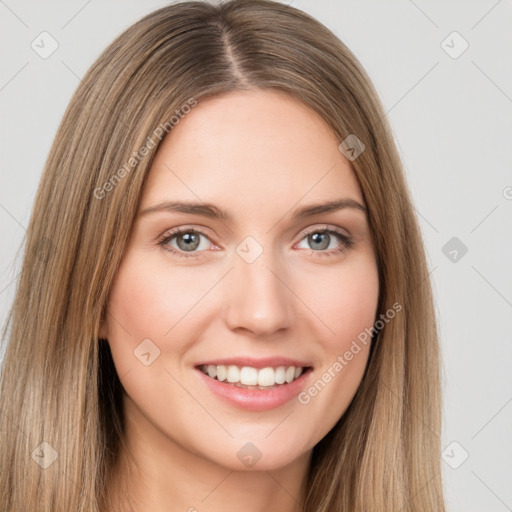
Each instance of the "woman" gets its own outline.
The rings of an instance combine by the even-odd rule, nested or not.
[[[27,235],[26,253],[13,308],[1,379],[0,511],[70,511],[167,510],[383,511],[444,510],[440,469],[440,394],[437,332],[424,250],[397,152],[382,108],[367,75],[351,52],[327,28],[297,9],[267,0],[237,0],[216,6],[201,2],[176,3],[148,15],[117,38],[92,66],[73,97],[56,136],[41,181]]]

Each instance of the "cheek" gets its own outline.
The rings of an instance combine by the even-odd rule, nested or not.
[[[320,277],[318,275],[309,277],[304,283],[304,296],[309,298],[307,304],[314,314],[324,326],[323,331],[327,334],[322,338],[325,352],[331,354],[346,350],[354,339],[367,328],[373,326],[377,312],[379,289],[378,273],[375,261],[371,254],[364,257],[356,258]]]
[[[366,345],[360,342],[353,343],[351,337],[340,341],[331,347],[331,352],[320,367],[316,369],[314,378],[310,379],[307,386],[298,394],[297,399],[300,409],[299,413],[304,419],[303,428],[310,433],[312,438],[318,441],[324,437],[336,424],[345,413],[355,396],[363,377],[370,349],[370,337]]]
[[[315,378],[298,398],[299,403],[308,410],[312,418],[322,417],[323,421],[317,422],[315,427],[317,436],[322,437],[340,418],[352,400],[359,386],[365,370],[371,344],[371,334],[377,312],[379,289],[378,271],[373,258],[369,254],[367,258],[354,259],[346,265],[338,267],[332,274],[319,280],[311,278],[304,285],[306,289],[310,290],[308,306],[320,320],[321,331],[326,334],[319,337],[319,355],[320,363],[316,372]]]
[[[178,269],[173,272],[168,272],[137,255],[133,255],[124,261],[119,270],[109,298],[109,310],[112,317],[108,325],[114,324],[114,329],[118,330],[120,324],[135,339],[154,338],[156,340],[163,340],[208,289],[208,282],[203,284],[190,272],[184,272]]]

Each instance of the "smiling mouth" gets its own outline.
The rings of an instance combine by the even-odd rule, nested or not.
[[[312,370],[312,367],[303,367],[287,366],[256,368],[245,366],[242,367],[234,365],[201,365],[197,367],[202,373],[215,380],[241,388],[267,390],[283,386],[295,381],[302,375]]]

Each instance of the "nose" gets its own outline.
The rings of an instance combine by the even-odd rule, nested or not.
[[[258,336],[267,336],[290,327],[292,324],[294,304],[297,300],[292,292],[285,266],[272,256],[269,251],[264,251],[255,262],[249,263],[236,256],[234,268],[230,273],[230,278],[226,284],[225,305],[225,318],[229,329],[239,331],[244,330]]]

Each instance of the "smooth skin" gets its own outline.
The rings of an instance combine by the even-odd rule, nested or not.
[[[201,102],[168,134],[152,163],[130,239],[109,296],[107,318],[99,333],[108,340],[124,392],[127,444],[139,467],[129,472],[127,454],[122,451],[113,492],[120,502],[118,510],[131,510],[124,501],[129,491],[134,511],[171,512],[178,511],[221,512],[294,512],[300,509],[301,491],[304,487],[313,447],[333,428],[353,399],[364,373],[370,346],[366,346],[306,404],[295,398],[277,408],[261,412],[247,411],[226,403],[210,391],[194,367],[201,361],[234,356],[255,357],[284,356],[310,362],[313,368],[303,389],[311,388],[348,349],[359,333],[372,326],[377,312],[379,285],[376,259],[366,213],[356,208],[346,208],[301,219],[291,218],[296,208],[347,198],[366,206],[350,163],[338,149],[339,141],[317,113],[284,93],[259,89],[233,93]],[[168,201],[210,202],[231,214],[231,221],[166,210],[142,214],[143,210]],[[161,353],[147,367],[133,353],[148,338]],[[244,465],[236,453],[250,441],[263,455],[251,468]],[[264,251],[250,264],[236,250],[250,236]],[[190,234],[164,239],[175,228],[200,230],[199,243],[190,250]],[[320,235],[326,228],[338,230],[354,242],[349,248],[335,233]]]

